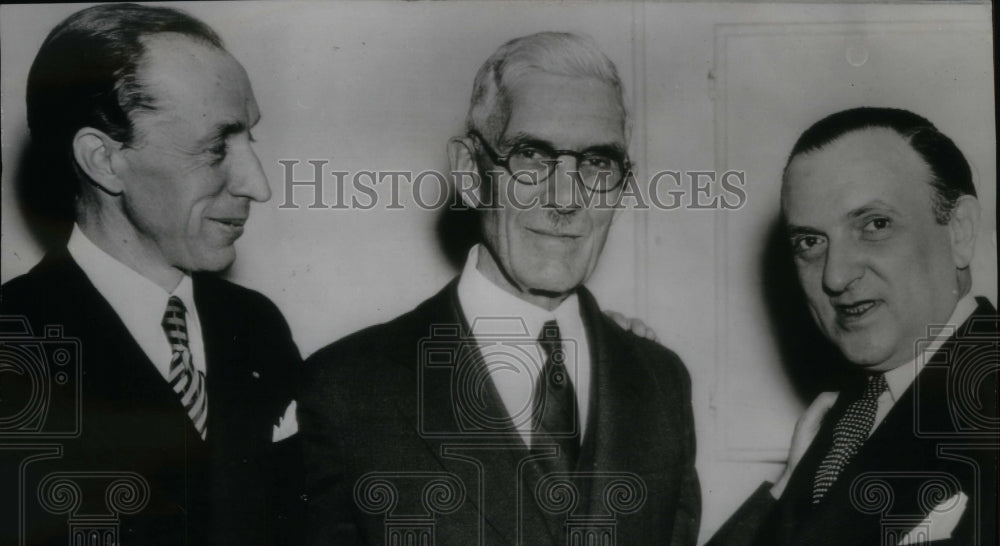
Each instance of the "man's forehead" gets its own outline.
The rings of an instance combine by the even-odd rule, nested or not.
[[[159,107],[168,108],[172,106],[182,109],[195,110],[201,109],[206,122],[213,123],[212,116],[247,118],[252,125],[260,115],[245,69],[227,51],[187,36],[175,33],[161,33],[143,38],[145,53],[137,74],[142,84],[153,97]]]
[[[573,148],[609,144],[625,145],[624,114],[619,90],[610,84],[597,78],[565,76],[538,71],[533,71],[520,76],[509,88],[510,112],[505,135],[526,134],[548,141],[560,147]]]
[[[903,137],[891,129],[871,128],[851,132],[816,150],[800,154],[790,162],[782,187],[782,204],[786,214],[796,212],[788,209],[792,205],[824,205],[831,207],[839,204],[844,205],[870,197],[879,197],[890,200],[906,199],[910,197],[923,199],[930,194],[929,184],[932,174],[928,165]]]

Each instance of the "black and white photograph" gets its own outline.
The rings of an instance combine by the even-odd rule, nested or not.
[[[0,9],[0,542],[14,546],[916,546],[997,546],[1000,455],[995,20],[991,2],[732,1],[258,1],[4,4]]]

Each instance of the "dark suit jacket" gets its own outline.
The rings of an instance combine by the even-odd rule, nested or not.
[[[28,273],[2,286],[2,314],[25,317],[35,337],[46,337],[46,326],[61,326],[59,339],[79,339],[79,363],[70,363],[69,388],[55,388],[43,430],[73,429],[72,420],[79,414],[81,428],[78,437],[57,439],[63,450],[62,456],[30,463],[25,472],[27,544],[67,544],[70,525],[121,509],[131,510],[129,496],[115,498],[108,484],[114,477],[136,472],[148,485],[149,497],[145,507],[132,515],[119,513],[121,545],[259,544],[291,515],[280,512],[289,506],[271,506],[275,470],[289,472],[299,468],[276,469],[300,449],[292,443],[272,445],[272,429],[291,400],[302,362],[286,323],[277,308],[263,295],[210,276],[197,274],[193,277],[194,298],[202,327],[207,366],[206,376],[209,405],[207,441],[201,440],[176,395],[126,329],[125,325],[65,250],[49,255]],[[80,506],[60,512],[56,491],[36,491],[52,472],[74,473],[70,478],[83,492]]]
[[[768,492],[770,484],[761,486],[710,541],[709,546],[764,545],[855,545],[894,546],[906,532],[921,533],[916,527],[933,508],[961,490],[970,499],[951,538],[931,545],[997,545],[997,519],[998,413],[997,409],[998,335],[996,311],[987,300],[979,298],[977,310],[933,356],[835,482],[823,502],[814,508],[810,500],[816,470],[832,444],[832,430],[853,397],[846,390],[827,414],[817,436],[797,466],[780,500],[775,501]],[[862,388],[860,382],[850,389]]]
[[[547,474],[545,462],[532,459],[486,372],[458,304],[456,281],[442,291],[396,320],[360,331],[317,352],[306,362],[307,389],[300,398],[299,413],[309,494],[307,543],[328,545],[409,543],[446,545],[567,544],[567,534],[611,536],[615,544],[694,544],[700,515],[700,493],[694,466],[695,447],[689,376],[677,355],[659,345],[626,332],[602,315],[591,295],[584,288],[578,291],[592,354],[592,381],[589,412],[576,476],[563,480]]]

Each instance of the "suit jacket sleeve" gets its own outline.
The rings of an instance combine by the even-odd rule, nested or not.
[[[301,543],[305,507],[301,439],[299,433],[271,445],[268,471],[269,475],[268,492],[268,529],[267,544],[296,546]],[[275,389],[275,415],[279,418],[284,416],[285,410],[293,400],[302,378],[302,359],[286,321],[274,304],[267,301],[268,313],[274,318],[264,323],[269,325],[269,331],[262,334],[264,339],[273,340],[272,350],[276,363],[281,363],[285,368]]]
[[[302,359],[286,320],[276,305],[263,295],[218,279],[211,275],[196,274],[196,297],[207,303],[206,316],[209,320],[241,321],[242,325],[238,329],[239,343],[247,345],[249,359],[257,363],[267,380],[266,397],[258,401],[264,410],[259,415],[268,421],[261,424],[263,429],[269,432],[277,425],[294,399],[302,374]],[[267,437],[260,453],[259,473],[249,478],[256,483],[251,487],[263,490],[261,515],[266,532],[263,537],[255,537],[255,542],[273,545],[296,545],[301,543],[304,502],[302,498],[304,483],[298,434],[278,442],[269,442]],[[232,524],[237,528],[250,528],[250,522],[240,523],[238,519]]]
[[[302,446],[306,485],[305,545],[349,545],[362,544],[362,538],[353,517],[353,488],[346,474],[346,455],[339,440],[344,432],[339,430],[338,423],[348,418],[350,402],[343,386],[348,384],[347,380],[338,376],[345,363],[334,348],[327,348],[307,359],[304,387],[298,403],[298,416]]]
[[[678,368],[680,390],[682,394],[682,402],[686,414],[684,420],[686,425],[685,452],[683,459],[683,475],[678,506],[675,517],[670,545],[696,545],[699,530],[701,510],[701,498],[700,485],[695,466],[696,444],[691,396],[691,382],[689,374],[681,363]]]
[[[713,536],[706,546],[748,546],[754,543],[760,529],[771,513],[777,501],[770,493],[773,484],[765,482],[753,493]]]

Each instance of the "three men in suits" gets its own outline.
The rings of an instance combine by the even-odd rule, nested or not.
[[[798,424],[787,469],[775,485],[764,484],[717,533],[710,545],[798,545],[997,544],[997,313],[985,298],[972,298],[970,268],[980,212],[969,165],[955,144],[927,120],[908,111],[884,108],[859,108],[836,113],[814,124],[796,142],[785,169],[781,202],[795,263],[813,318],[858,376],[834,398],[824,394],[812,405]]]
[[[72,388],[56,390],[46,408],[50,415],[80,420],[75,435],[59,440],[59,449],[24,466],[23,528],[18,530],[22,544],[227,544],[263,544],[268,537],[278,540],[284,499],[275,497],[279,459],[295,456],[295,444],[274,442],[294,428],[289,410],[302,361],[283,316],[266,297],[210,275],[231,265],[253,201],[268,201],[271,190],[252,147],[251,129],[261,117],[246,73],[209,26],[184,13],[168,8],[123,4],[97,6],[76,12],[53,29],[38,52],[29,75],[27,105],[32,142],[48,153],[52,177],[33,181],[55,197],[69,191],[76,221],[66,246],[47,254],[38,266],[2,287],[2,313],[24,319],[36,337],[56,326],[62,338],[80,342]],[[43,365],[67,365],[56,357]]]
[[[486,61],[476,76],[465,135],[450,140],[449,155],[454,172],[475,173],[482,185],[462,198],[479,211],[483,243],[472,248],[461,275],[417,308],[389,322],[360,331],[319,351],[307,361],[307,388],[298,406],[309,492],[308,527],[310,544],[630,544],[694,544],[700,513],[689,377],[679,358],[668,349],[626,331],[604,316],[583,284],[598,262],[628,170],[626,108],[616,67],[591,40],[572,34],[546,32],[511,40]]]

